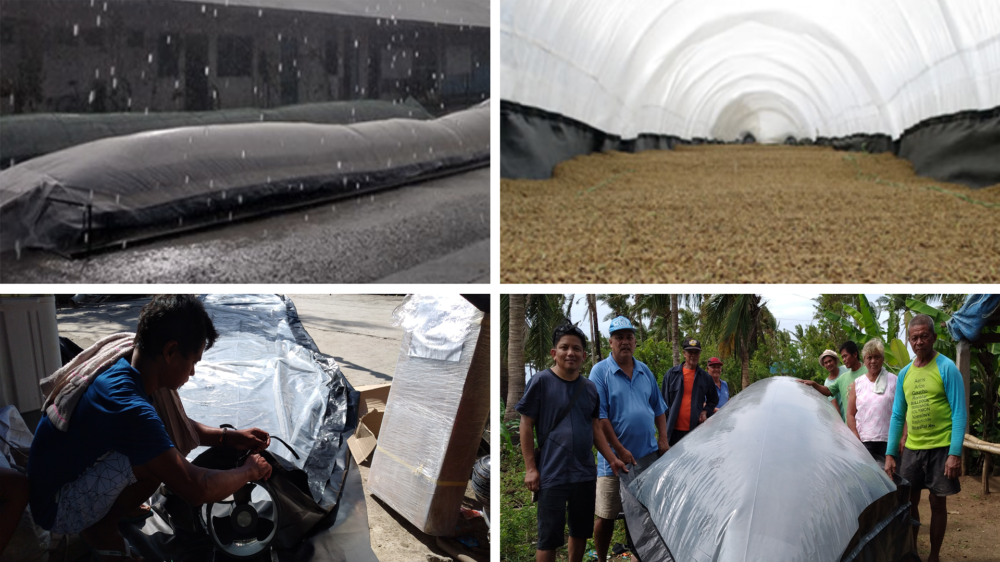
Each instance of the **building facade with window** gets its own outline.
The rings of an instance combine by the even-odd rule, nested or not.
[[[411,96],[433,112],[441,113],[489,98],[489,2],[450,0],[422,3],[404,1],[232,0],[197,2],[186,0],[2,0],[0,26],[0,115],[47,112],[75,113],[197,111],[253,107],[266,108],[327,101],[361,99],[402,100]]]

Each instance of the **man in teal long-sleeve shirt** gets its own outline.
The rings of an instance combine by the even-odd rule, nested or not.
[[[885,470],[891,479],[900,453],[900,441],[904,420],[907,425],[906,440],[899,469],[900,476],[911,482],[911,517],[919,522],[918,506],[922,488],[928,488],[931,511],[930,535],[931,549],[927,562],[938,562],[947,523],[946,497],[960,492],[959,475],[967,416],[963,379],[954,362],[938,353],[933,348],[936,338],[933,319],[921,313],[912,319],[907,330],[910,344],[916,356],[912,362],[901,370],[898,377],[888,438]]]

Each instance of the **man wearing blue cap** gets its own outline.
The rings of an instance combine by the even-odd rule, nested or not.
[[[656,452],[662,455],[669,447],[666,429],[666,405],[658,389],[656,378],[647,366],[633,357],[636,346],[635,329],[627,318],[620,316],[612,320],[609,330],[611,354],[608,358],[595,364],[590,373],[590,380],[596,385],[600,401],[599,418],[606,437],[618,459],[627,464],[635,464],[636,460]],[[605,562],[614,527],[614,521],[622,510],[618,476],[614,475],[608,460],[599,454],[596,504],[595,509],[594,540],[598,561]]]

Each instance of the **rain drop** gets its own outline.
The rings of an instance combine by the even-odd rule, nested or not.
[[[73,27],[73,36],[76,37],[79,35],[79,24],[74,24]]]
[[[169,45],[171,44],[172,39],[171,35],[167,35],[166,38],[166,44]]]
[[[355,39],[353,45],[355,49],[358,49],[359,45],[359,43],[357,39]]]
[[[308,222],[309,218],[307,213],[304,217],[305,222]]]
[[[205,66],[204,71],[205,76],[209,76],[210,74],[210,70],[209,66]]]
[[[88,103],[92,105],[95,101],[96,97],[96,92],[92,89],[89,93],[88,98]]]
[[[371,197],[370,201],[373,203],[374,203],[375,197],[374,195],[371,195]]]
[[[341,161],[337,161],[337,166],[338,170],[342,168],[342,163]]]
[[[183,224],[183,217],[179,217],[178,222],[178,226],[182,226]]]
[[[15,97],[13,93],[9,95],[9,102],[12,106],[15,102]]]
[[[112,87],[113,89],[117,89],[117,77],[116,77],[112,79]]]
[[[262,17],[263,13],[263,11],[261,8],[258,12],[258,17]]]
[[[9,166],[11,166],[11,167],[15,165],[15,159],[13,158],[11,158],[9,162]]]
[[[241,152],[241,158],[244,159],[246,158],[246,152],[247,151],[243,150]]]
[[[123,240],[122,243],[122,248],[123,250],[126,249],[127,241]]]
[[[103,11],[106,12],[107,12],[108,7],[108,3],[106,2],[104,2],[103,5]]]
[[[116,204],[120,204],[120,194],[116,194]]]
[[[238,204],[242,204],[243,200],[243,199],[242,195],[239,195],[238,198]]]
[[[233,214],[231,210],[229,213],[229,221],[231,222],[233,219]]]
[[[132,99],[130,96],[127,100],[127,106],[130,110],[132,106]]]
[[[150,65],[153,61],[153,54],[151,53],[149,53],[147,59],[147,60]]]
[[[279,62],[278,67],[278,71],[279,73],[283,71],[283,64]]]
[[[19,239],[15,241],[16,260],[17,258],[19,261],[21,254],[20,241]]]
[[[185,184],[189,184],[190,183],[190,179],[189,175],[186,175],[185,178]]]
[[[277,40],[280,42],[282,39],[282,35],[283,34],[279,33],[277,35]]]
[[[101,15],[97,15],[96,20],[96,26],[99,27],[100,27],[101,23]]]
[[[271,182],[271,177],[269,176],[267,176],[266,181],[266,183],[270,184]]]
[[[174,88],[177,89],[179,89],[179,80],[175,80],[174,84]]]
[[[144,109],[144,115],[148,115],[149,113],[149,109],[150,108],[146,107]]]
[[[201,7],[201,11],[203,14],[206,13],[206,6],[203,4]]]
[[[325,145],[325,137],[321,137],[321,143],[319,144],[324,145]]]
[[[331,205],[331,212],[335,212],[335,205]]]

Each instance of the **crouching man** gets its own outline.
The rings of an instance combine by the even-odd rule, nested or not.
[[[116,528],[120,519],[136,512],[162,483],[191,505],[221,501],[250,481],[270,477],[271,467],[260,455],[251,455],[242,467],[227,471],[209,470],[191,465],[176,448],[149,397],[162,388],[175,390],[187,382],[202,354],[218,336],[201,302],[191,295],[156,296],[141,312],[133,350],[129,341],[124,342],[124,355],[102,370],[95,370],[88,384],[86,372],[74,371],[58,379],[32,442],[28,464],[31,512],[38,526],[62,534],[79,534],[103,561],[130,558],[129,546]],[[262,430],[225,431],[189,422],[202,446],[223,445],[259,452],[269,445],[269,436]],[[122,352],[122,346],[109,350],[97,350],[94,354]]]
[[[597,473],[592,446],[596,446],[617,476],[619,470],[628,471],[612,451],[599,424],[600,402],[596,385],[580,373],[586,354],[586,337],[579,328],[567,323],[554,330],[552,356],[556,365],[532,376],[522,398],[514,408],[521,414],[520,441],[526,468],[525,482],[529,490],[537,492],[538,536],[536,562],[555,561],[555,551],[564,544],[564,532],[568,510],[569,518],[569,562],[578,562],[582,560],[588,538],[592,536],[592,516],[595,506]],[[536,457],[532,436],[536,428],[541,453]]]

